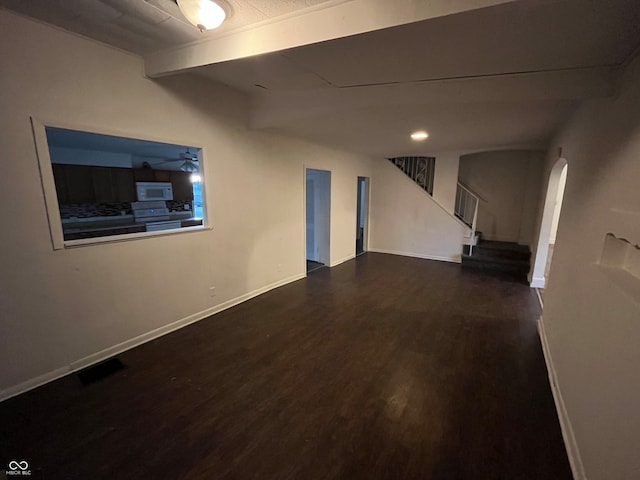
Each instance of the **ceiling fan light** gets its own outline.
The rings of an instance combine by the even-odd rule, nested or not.
[[[226,14],[223,8],[212,0],[177,0],[177,4],[187,20],[193,24],[201,30],[210,30],[219,27],[226,18]]]
[[[180,169],[184,172],[191,173],[198,172],[198,167],[190,160],[185,160],[185,162],[181,165]]]

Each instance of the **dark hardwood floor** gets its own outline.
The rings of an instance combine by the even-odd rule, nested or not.
[[[536,327],[539,306],[533,289],[474,271],[463,271],[459,265],[395,256],[369,253],[332,269],[322,269],[305,279],[283,287],[118,356],[127,367],[85,387],[74,374],[0,404],[1,450],[3,465],[13,459],[29,460],[34,478],[55,479],[447,479],[563,480],[571,478]]]
[[[325,264],[312,260],[307,259],[306,262],[306,270],[307,274],[311,273],[312,272],[325,267]]]

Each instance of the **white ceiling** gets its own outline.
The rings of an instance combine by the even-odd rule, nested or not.
[[[634,55],[640,43],[640,0],[405,0],[226,0],[232,15],[219,31],[203,35],[185,23],[172,0],[0,0],[1,5],[125,49],[144,54],[148,75],[195,74],[246,92],[253,100],[251,127],[297,136],[344,149],[377,156],[432,153],[451,150],[470,151],[497,148],[544,148],[555,131],[584,99],[613,95],[620,68]],[[429,130],[430,139],[423,143],[412,143],[407,135],[418,128]]]
[[[134,53],[143,54],[196,41],[200,41],[222,35],[226,33],[324,3],[330,0],[218,0],[227,13],[227,18],[221,27],[213,31],[201,32],[185,19],[174,0],[0,0],[0,6],[8,9]]]
[[[521,1],[436,18],[277,52],[196,68],[198,74],[242,90],[254,97],[253,127],[294,135],[342,148],[375,156],[416,155],[453,150],[470,151],[498,148],[545,148],[553,134],[572,113],[581,100],[612,94],[619,68],[634,54],[640,43],[640,2],[636,0],[591,1],[587,0]],[[423,128],[431,134],[425,143],[410,142],[409,133]]]
[[[375,84],[393,83],[578,68],[620,64],[632,53],[640,40],[640,0],[564,0],[543,2],[522,1],[450,15],[291,49],[283,52],[249,58],[202,67],[197,72],[252,93],[254,82],[276,90],[329,86],[341,88]]]
[[[117,153],[122,153],[157,159],[178,158],[188,150],[195,152],[199,151],[199,147],[172,144],[101,134],[51,127],[46,127],[47,142],[50,147],[57,147]]]
[[[169,144],[144,140],[51,127],[46,127],[47,143],[51,149],[52,163],[69,163],[69,156],[55,157],[62,152],[55,147],[66,149],[81,150],[81,154],[72,156],[72,164],[95,165],[94,161],[84,153],[88,151],[94,151],[127,154],[131,163],[128,167],[141,168],[144,162],[148,162],[153,169],[171,170],[180,171],[185,158],[200,151],[198,147]],[[117,167],[123,167],[122,160],[111,157],[100,156],[100,165],[109,165]],[[198,165],[197,159],[194,165]]]

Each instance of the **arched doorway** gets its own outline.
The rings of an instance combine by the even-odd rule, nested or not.
[[[530,285],[535,288],[545,288],[556,235],[564,193],[567,175],[568,165],[566,159],[561,158],[557,160],[550,173],[540,229],[532,273]]]

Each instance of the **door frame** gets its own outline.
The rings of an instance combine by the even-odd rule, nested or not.
[[[555,163],[550,172],[548,182],[540,228],[533,266],[530,279],[530,286],[533,288],[544,288],[546,284],[545,272],[549,248],[549,242],[551,237],[554,215],[557,209],[561,209],[562,205],[557,203],[558,196],[563,170],[567,169],[566,175],[568,180],[568,163],[566,159],[561,157]]]
[[[324,201],[323,209],[326,209],[326,231],[324,235],[325,239],[325,244],[323,249],[325,251],[322,257],[323,263],[329,268],[331,260],[331,219],[332,175],[331,170],[310,167],[305,165],[303,168],[303,227],[304,231],[303,254],[303,260],[304,270],[306,273],[307,247],[307,175],[309,170],[326,173],[327,186],[326,184],[327,197]]]
[[[368,252],[369,236],[370,187],[370,178],[363,176],[357,176],[356,223],[356,250],[355,255],[358,256]],[[359,226],[360,214],[360,208],[357,208],[362,205],[363,207],[363,218],[364,222],[362,236],[362,252],[358,253],[357,248],[357,230],[361,227]],[[364,198],[361,202],[360,188],[361,182],[364,186]]]

